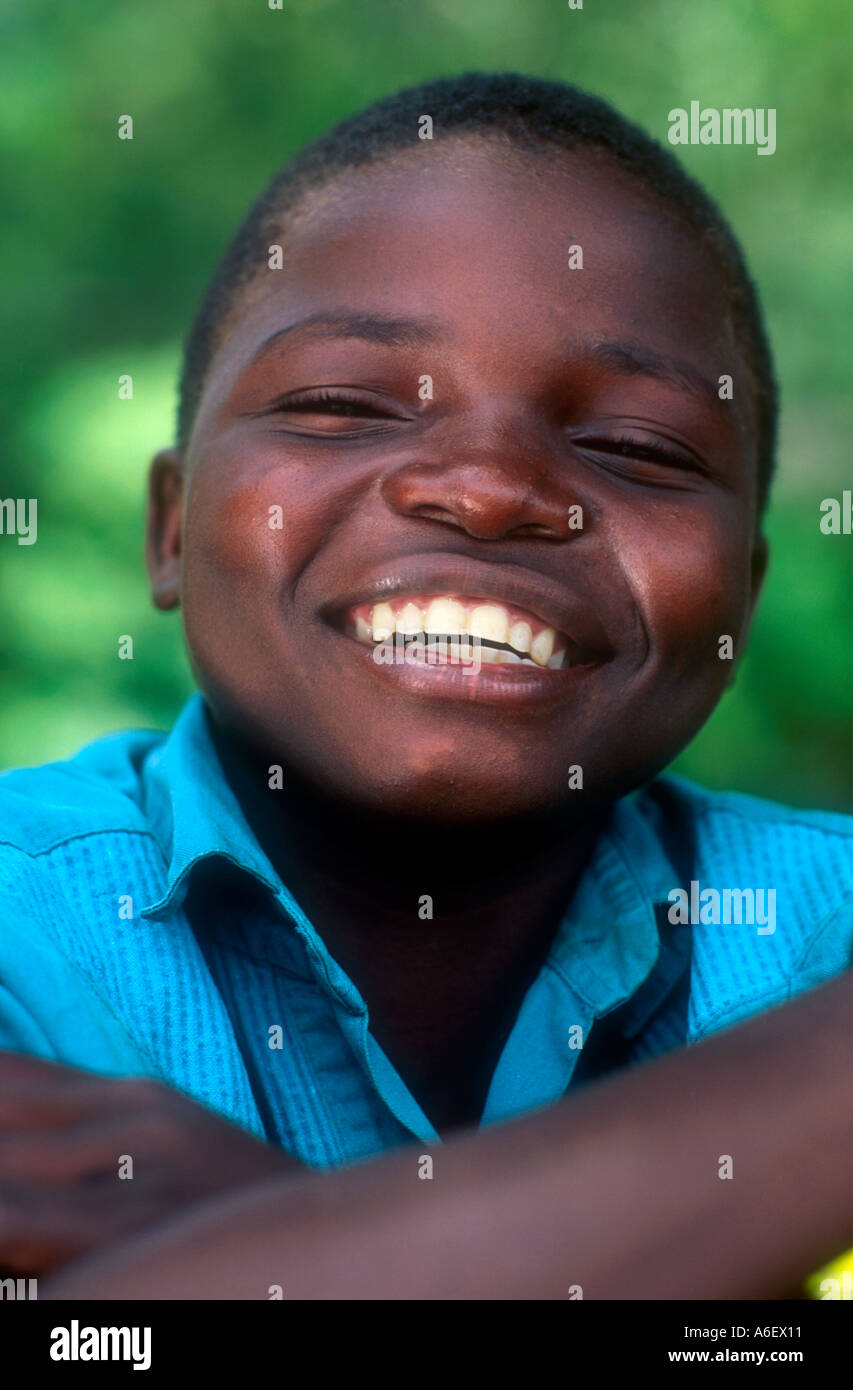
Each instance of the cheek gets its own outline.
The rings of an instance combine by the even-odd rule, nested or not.
[[[187,502],[182,569],[182,603],[184,628],[191,661],[201,687],[228,689],[253,683],[253,674],[270,645],[270,615],[277,611],[299,573],[302,564],[285,487],[272,473],[248,473],[242,460],[233,470],[234,483],[225,468],[207,471],[192,482]],[[277,640],[286,637],[286,626],[276,623]]]
[[[302,505],[293,478],[281,469],[249,465],[243,456],[231,464],[217,463],[193,479],[188,497],[184,539],[183,578],[185,609],[191,610],[223,605],[219,615],[224,623],[257,615],[296,579],[316,539],[316,509]]]
[[[633,528],[619,538],[618,549],[622,569],[647,635],[652,657],[674,671],[687,672],[710,661],[719,666],[720,637],[730,636],[737,654],[749,611],[751,545],[746,530],[735,509],[711,513],[696,509],[672,508],[665,517],[648,518],[645,528]]]

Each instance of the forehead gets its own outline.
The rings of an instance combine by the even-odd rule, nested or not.
[[[588,150],[549,154],[481,140],[426,141],[387,160],[340,175],[309,194],[278,234],[284,249],[284,268],[276,272],[262,267],[238,305],[212,371],[226,387],[266,336],[308,315],[337,312],[384,314],[435,323],[437,337],[473,354],[511,343],[514,357],[532,362],[565,350],[567,342],[628,339],[712,378],[744,366],[726,305],[725,285],[715,264],[695,235],[666,204],[605,154]],[[571,246],[582,248],[582,266],[570,267]]]

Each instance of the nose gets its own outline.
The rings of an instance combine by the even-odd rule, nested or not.
[[[386,504],[399,515],[429,519],[461,529],[474,538],[488,540],[531,537],[563,541],[577,536],[586,525],[586,514],[571,461],[537,430],[494,419],[489,422],[480,421],[464,430],[435,431],[428,446],[421,446],[416,456],[390,466],[382,479],[381,494]]]

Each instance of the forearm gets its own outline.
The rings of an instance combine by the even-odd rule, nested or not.
[[[571,1285],[581,1285],[584,1298],[746,1298],[780,1295],[834,1253],[853,1243],[853,1101],[849,1079],[853,976],[848,975],[742,1027],[591,1088],[555,1106],[509,1123],[452,1139],[434,1152],[434,1179],[418,1178],[418,1146],[355,1167],[261,1183],[199,1208],[175,1222],[71,1267],[43,1289],[46,1297],[263,1299],[279,1284],[286,1299],[566,1298]],[[732,1156],[733,1179],[719,1178],[721,1155]]]

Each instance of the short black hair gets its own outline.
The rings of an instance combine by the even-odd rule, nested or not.
[[[428,81],[376,101],[303,148],[272,180],[254,203],[226,251],[205,292],[187,339],[179,392],[178,447],[186,450],[209,366],[242,290],[267,266],[269,247],[280,234],[284,221],[306,195],[347,170],[387,160],[399,151],[420,144],[419,118],[432,116],[434,141],[476,135],[541,152],[577,150],[580,146],[604,151],[673,209],[711,252],[721,272],[735,329],[743,342],[752,373],[757,422],[758,494],[760,512],[766,504],[775,464],[778,399],[773,363],[758,296],[736,237],[713,200],[665,148],[603,100],[565,83],[512,73],[471,73]]]

